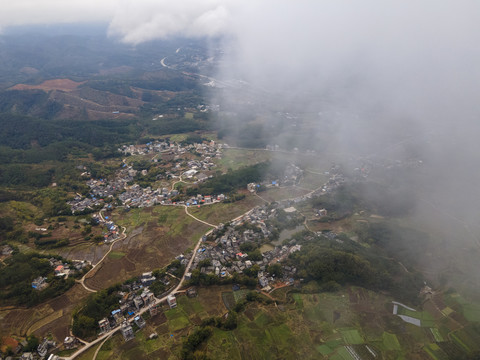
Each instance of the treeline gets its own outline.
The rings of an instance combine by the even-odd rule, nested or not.
[[[5,146],[15,149],[28,149],[34,143],[41,147],[44,147],[55,142],[71,140],[97,147],[101,147],[108,144],[115,144],[126,141],[133,141],[139,134],[140,129],[136,128],[133,120],[103,120],[93,121],[71,120],[50,120],[6,113],[0,113],[0,143]]]
[[[386,256],[384,249],[380,248],[366,248],[342,235],[338,237],[339,241],[328,239],[322,236],[315,237],[305,232],[296,235],[296,241],[303,245],[301,250],[290,255],[288,261],[293,266],[297,267],[297,276],[304,279],[307,283],[313,281],[315,285],[314,291],[334,291],[345,285],[353,285],[360,286],[377,291],[381,290],[388,291],[399,300],[415,304],[419,302],[419,291],[423,284],[423,280],[420,274],[414,271],[408,272],[395,260]]]
[[[100,291],[88,297],[85,304],[80,311],[76,311],[73,315],[73,322],[72,331],[74,335],[82,338],[86,338],[94,336],[98,328],[98,322],[106,316],[112,311],[118,308],[118,302],[120,298],[118,292],[121,288],[120,284]]]
[[[392,189],[388,188],[384,185],[373,182],[362,182],[358,183],[350,183],[342,185],[335,191],[312,199],[311,202],[314,207],[319,208],[324,208],[328,211],[328,215],[320,219],[324,222],[332,220],[338,220],[350,215],[359,209],[366,210],[384,216],[398,216],[405,215],[414,208],[414,202],[413,193],[400,188]]]
[[[270,162],[263,162],[250,166],[244,167],[240,169],[228,172],[227,174],[217,176],[195,187],[188,188],[185,193],[190,196],[200,193],[206,195],[225,193],[225,194],[233,192],[238,189],[245,187],[249,183],[262,181],[268,174],[270,167]]]
[[[5,305],[21,305],[32,306],[62,294],[75,284],[75,280],[71,277],[67,279],[54,276],[54,270],[50,264],[48,259],[52,256],[35,253],[24,254],[17,253],[5,260],[5,266],[0,268],[0,304]],[[43,290],[37,290],[33,289],[31,284],[33,280],[40,276],[47,277],[48,287]]]

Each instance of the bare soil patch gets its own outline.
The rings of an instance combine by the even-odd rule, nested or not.
[[[156,220],[148,221],[145,225],[141,226],[141,232],[134,231],[124,240],[114,245],[114,251],[119,251],[126,254],[120,259],[115,259],[107,257],[100,268],[93,277],[86,279],[85,284],[92,289],[99,290],[141,274],[143,272],[149,271],[166,266],[177,256],[184,252],[196,242],[202,234],[206,232],[209,227],[188,217],[184,214],[180,213],[175,224],[169,223],[160,226]]]
[[[37,89],[46,91],[55,90],[59,90],[68,92],[77,89],[80,85],[86,82],[76,82],[72,80],[68,79],[54,79],[52,80],[47,80],[42,83],[38,85],[18,84],[9,89],[16,90],[28,90]]]
[[[64,338],[69,334],[69,327],[71,323],[72,312],[82,299],[84,299],[88,294],[80,285],[76,285],[64,294],[47,302],[31,308],[9,308],[7,313],[0,322],[0,334],[10,334],[18,336],[25,336],[32,332],[38,336],[43,336],[48,333],[51,333],[57,342],[63,342]],[[1,317],[2,310],[0,310]]]

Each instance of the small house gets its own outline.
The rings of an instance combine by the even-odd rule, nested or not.
[[[167,298],[167,302],[170,308],[176,308],[177,306],[177,304],[176,299],[174,295],[169,295]]]

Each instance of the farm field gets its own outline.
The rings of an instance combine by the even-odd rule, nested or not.
[[[187,211],[199,219],[210,223],[216,225],[220,223],[225,223],[244,213],[254,207],[263,203],[262,200],[248,193],[245,199],[232,203],[221,203],[199,207],[190,207]]]
[[[221,169],[225,170],[229,169],[236,170],[240,168],[269,160],[272,158],[272,153],[264,150],[240,149],[225,149],[222,158],[218,163]]]
[[[114,245],[113,250],[101,265],[95,276],[85,281],[86,285],[93,289],[101,289],[125,280],[133,276],[165,266],[176,256],[186,251],[208,230],[208,226],[198,222],[184,213],[183,207],[173,207],[157,206],[152,208],[132,209],[128,212],[117,211],[113,215],[118,224],[127,228],[127,237]]]
[[[335,293],[316,293],[312,294],[292,293],[285,298],[286,289],[272,293],[280,301],[280,306],[260,304],[256,302],[248,303],[246,309],[239,314],[237,328],[230,331],[214,328],[211,337],[198,349],[211,359],[327,359],[332,360],[361,359],[372,360],[380,358],[389,359],[443,360],[452,358],[449,354],[462,354],[475,352],[479,348],[473,339],[478,335],[472,326],[452,333],[453,341],[449,341],[437,328],[415,328],[416,332],[402,330],[404,322],[390,312],[391,301],[389,297],[357,287],[350,287]],[[164,322],[152,324],[147,320],[148,328],[138,331],[135,340],[125,344],[120,336],[113,337],[100,352],[108,356],[99,358],[119,359],[150,358],[155,354],[162,354],[178,358],[182,342],[205,319],[211,316],[221,316],[227,312],[227,304],[232,306],[244,297],[249,290],[232,291],[231,286],[216,286],[207,288],[197,288],[199,297],[191,298],[182,295],[177,298],[178,308],[164,311]],[[146,340],[153,329],[160,336],[153,340]],[[440,321],[435,326],[443,326]]]

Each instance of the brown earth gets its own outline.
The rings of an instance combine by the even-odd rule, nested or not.
[[[67,91],[67,92],[75,90],[80,85],[85,83],[85,81],[81,82],[76,82],[72,80],[68,79],[54,79],[52,80],[47,80],[42,83],[38,85],[18,84],[10,88],[12,90],[28,90],[37,89],[47,91],[56,90]]]
[[[73,311],[84,298],[88,295],[87,291],[77,284],[64,294],[58,297],[31,308],[8,308],[0,309],[0,334],[8,334],[18,336],[25,336],[32,333],[37,336],[41,337],[50,332],[57,342],[63,342],[64,338],[69,335],[69,328],[71,324],[72,315]]]
[[[138,276],[143,272],[149,271],[166,266],[177,256],[182,253],[194,244],[203,233],[207,231],[208,227],[193,220],[186,220],[183,215],[179,222],[186,222],[178,234],[169,234],[171,228],[159,226],[156,221],[151,221],[141,228],[139,232],[134,232],[125,239],[114,245],[113,251],[123,252],[126,255],[120,259],[106,258],[99,269],[93,277],[85,280],[85,284],[90,288],[97,290],[105,288],[119,282],[124,281],[134,276]]]

